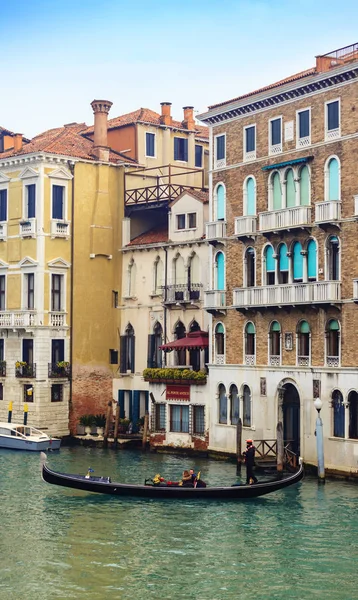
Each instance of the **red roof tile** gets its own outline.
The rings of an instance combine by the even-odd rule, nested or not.
[[[162,225],[151,229],[146,232],[141,234],[129,242],[129,246],[143,245],[160,243],[168,241],[168,229],[167,225]]]

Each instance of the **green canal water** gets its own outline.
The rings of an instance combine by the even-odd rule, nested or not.
[[[218,600],[224,599],[287,600],[354,600],[358,598],[358,485],[339,481],[328,481],[325,486],[318,486],[315,479],[307,478],[298,485],[260,499],[242,502],[141,500],[119,499],[60,488],[43,483],[40,476],[40,460],[37,454],[0,450],[0,600],[37,600],[68,599],[107,600],[175,599]],[[159,472],[169,478],[177,478],[184,468],[194,466],[210,484],[223,484],[236,482],[235,465],[227,463],[166,455],[143,454],[127,451],[89,449],[82,448],[64,448],[48,457],[50,466],[58,470],[83,473],[91,466],[97,475],[109,475],[114,480],[143,483],[144,478]]]

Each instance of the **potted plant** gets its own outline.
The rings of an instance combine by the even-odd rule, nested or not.
[[[120,418],[119,421],[118,433],[122,433],[122,434],[126,433],[130,423],[130,420],[125,418]]]
[[[106,415],[104,414],[96,414],[94,418],[94,424],[96,425],[97,429],[97,433],[99,436],[103,436],[105,424],[106,424]]]
[[[80,416],[80,425],[83,425],[85,429],[85,433],[88,437],[89,436],[91,432],[91,428],[94,424],[94,415],[87,414]]]

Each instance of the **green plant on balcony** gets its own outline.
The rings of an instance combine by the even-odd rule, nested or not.
[[[148,368],[143,371],[143,376],[146,381],[173,381],[206,382],[206,378],[207,376],[205,371],[194,371],[190,369],[164,368]]]
[[[56,364],[56,366],[60,369],[65,369],[69,367],[69,362],[65,361],[58,361]]]

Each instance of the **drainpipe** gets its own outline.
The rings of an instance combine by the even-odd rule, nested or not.
[[[71,264],[70,283],[70,351],[69,355],[70,369],[70,378],[69,411],[70,413],[72,408],[73,380],[73,316],[74,294],[74,232],[75,228],[74,223],[74,199],[75,177],[75,163],[72,161],[68,161],[68,166],[73,178],[72,177],[71,196],[71,233],[70,260]]]
[[[167,290],[168,268],[168,261],[167,248],[168,247],[164,246],[165,258],[165,271],[164,292],[164,343],[167,343],[167,307],[166,303],[167,297]],[[163,365],[166,366],[167,362],[166,352],[164,352],[163,355]]]

